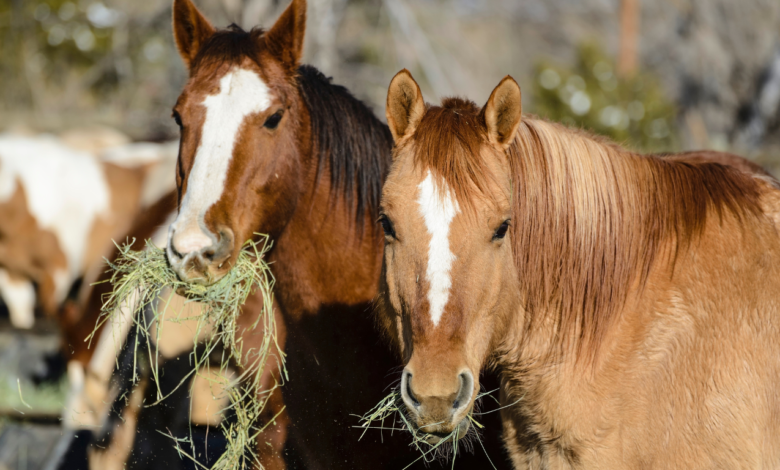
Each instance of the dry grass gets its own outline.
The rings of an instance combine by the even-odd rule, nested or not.
[[[170,312],[170,298],[163,295],[169,289],[182,295],[190,302],[198,302],[202,307],[198,320],[192,355],[192,372],[180,382],[176,389],[186,383],[198,370],[208,370],[210,357],[220,346],[223,350],[219,374],[203,375],[218,389],[224,389],[230,404],[222,411],[223,415],[230,414],[233,419],[223,419],[221,426],[228,443],[225,453],[212,465],[212,469],[241,469],[262,467],[257,456],[258,441],[263,429],[256,421],[262,412],[267,398],[280,383],[267,390],[260,390],[260,379],[266,363],[272,355],[279,361],[284,380],[287,379],[283,353],[276,340],[276,327],[272,310],[274,278],[263,256],[271,248],[267,236],[260,236],[260,242],[248,241],[238,257],[235,265],[226,276],[211,286],[195,285],[181,281],[169,266],[164,250],[147,241],[145,250],[138,251],[132,250],[133,242],[120,247],[120,255],[108,265],[113,272],[110,281],[114,290],[105,300],[101,317],[90,340],[101,325],[126,308],[133,308],[133,326],[136,330],[134,349],[134,362],[138,360],[140,342],[159,338],[166,321],[192,321],[193,317],[181,318],[181,312]],[[263,342],[259,350],[245,350],[237,322],[242,306],[248,297],[258,291],[263,297],[263,310],[250,329],[263,328]],[[154,381],[159,384],[158,375],[159,351],[153,347],[140,348],[146,350]],[[170,434],[165,434],[172,438],[181,456],[190,458],[199,466],[203,468],[182,444],[190,444],[192,439],[178,439]],[[205,328],[214,331],[199,345],[198,340]],[[145,406],[152,406],[167,398],[157,386],[157,402]],[[241,372],[236,376],[227,373],[228,368],[237,367]]]

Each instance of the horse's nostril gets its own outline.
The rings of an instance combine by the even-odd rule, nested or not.
[[[174,243],[171,241],[172,242],[168,245],[170,246],[170,251],[173,256],[179,260],[184,258],[184,255],[179,252],[175,247]]]
[[[234,239],[232,230],[226,228],[219,231],[217,241],[213,248],[210,258],[211,261],[221,260],[222,261],[229,257],[234,245]]]
[[[404,391],[408,399],[412,402],[415,407],[419,407],[420,403],[419,402],[412,391],[411,386],[412,373],[406,371],[404,379],[405,385]]]
[[[473,386],[473,379],[469,371],[465,371],[459,375],[460,384],[460,388],[456,397],[452,405],[453,409],[457,409],[464,405],[468,403],[471,397],[472,390]]]
[[[172,230],[172,231],[169,237],[168,243],[169,249],[170,247],[170,252],[174,257],[178,259],[182,259],[183,255],[177,250],[176,249],[174,241],[175,237],[175,230]]]

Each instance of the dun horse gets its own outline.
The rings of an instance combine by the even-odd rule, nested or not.
[[[402,397],[412,421],[434,442],[456,429],[465,436],[483,367],[500,369],[503,433],[515,468],[777,468],[780,464],[780,241],[777,230],[780,197],[775,180],[731,155],[687,154],[663,157],[640,155],[593,136],[521,114],[521,89],[509,76],[498,85],[483,108],[461,99],[446,99],[441,107],[426,105],[412,76],[405,70],[395,76],[388,92],[387,117],[396,145],[380,208],[385,242],[380,321],[403,354]]]

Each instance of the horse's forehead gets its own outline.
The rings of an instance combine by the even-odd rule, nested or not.
[[[417,213],[421,202],[422,191],[426,192],[427,200],[450,204],[463,208],[468,207],[467,211],[459,209],[453,219],[453,226],[459,226],[463,225],[462,229],[467,230],[471,224],[476,223],[486,218],[491,219],[495,217],[494,213],[499,212],[504,215],[509,206],[509,192],[511,188],[511,181],[495,180],[491,178],[486,179],[487,186],[483,191],[473,187],[468,191],[459,191],[460,188],[446,178],[439,176],[436,170],[429,168],[422,168],[411,161],[405,162],[398,162],[398,171],[393,172],[385,185],[384,198],[385,206],[396,207],[403,212],[412,209]],[[466,180],[465,184],[474,185],[474,183]],[[439,206],[427,204],[431,207]]]
[[[201,132],[198,148],[199,157],[204,148],[208,149],[205,155],[211,158],[213,153],[224,153],[228,148],[232,151],[244,122],[247,117],[264,111],[271,107],[274,101],[274,94],[264,78],[259,75],[256,70],[243,66],[233,66],[209,87],[208,91],[197,98],[197,112],[203,115]],[[229,154],[222,157],[229,158]]]
[[[210,111],[217,108],[223,109],[228,112],[243,116],[266,109],[270,106],[272,99],[272,92],[268,85],[256,71],[243,67],[237,67],[232,68],[220,78],[215,89],[203,98],[202,104]]]
[[[217,65],[203,65],[190,77],[179,98],[179,105],[192,106],[196,108],[207,98],[212,95],[226,95],[226,89],[233,96],[245,93],[251,93],[255,90],[263,89],[273,96],[275,86],[271,82],[275,75],[272,64],[265,64],[265,67],[261,67],[259,62],[247,59],[233,63],[225,63]]]
[[[419,186],[427,175],[427,169],[424,169],[415,164],[411,155],[398,154],[393,164],[394,169],[388,178],[385,194],[388,198],[400,202],[411,203],[417,198],[416,193]]]

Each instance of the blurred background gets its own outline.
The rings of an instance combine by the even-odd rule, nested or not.
[[[309,0],[305,59],[370,105],[383,120],[387,83],[400,68],[408,68],[420,84],[427,101],[436,103],[444,96],[460,95],[483,104],[499,81],[509,73],[522,85],[524,111],[603,134],[637,151],[658,152],[712,149],[740,153],[780,175],[780,0]],[[0,133],[34,136],[46,133],[58,135],[64,143],[96,154],[103,148],[142,141],[159,143],[178,139],[178,129],[169,115],[187,76],[171,36],[171,0],[0,0]],[[64,377],[36,387],[29,378],[45,369],[45,354],[56,352],[59,342],[55,326],[39,321],[33,331],[12,330],[0,314],[0,469],[36,469],[52,444],[61,433],[56,426],[67,390]],[[270,27],[289,2],[285,0],[195,0],[196,4],[216,26]],[[166,161],[175,161],[175,149]]]
[[[737,151],[772,167],[780,145],[780,1],[766,0],[310,0],[305,60],[346,86],[383,116],[388,81],[402,66],[410,69],[421,85],[427,101],[436,102],[445,95],[463,95],[482,104],[503,75],[510,74],[523,86],[524,110],[609,135],[635,149],[665,151],[707,148]],[[101,125],[113,127],[135,140],[163,141],[177,136],[169,111],[187,77],[172,40],[170,0],[0,0],[0,129],[21,125],[36,131],[62,131],[74,126]],[[202,0],[196,3],[216,25],[270,26],[288,2],[277,0]]]

